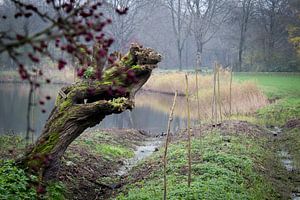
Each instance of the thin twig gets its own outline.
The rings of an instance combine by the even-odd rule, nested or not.
[[[191,140],[190,123],[190,114],[189,99],[188,82],[188,78],[187,74],[185,74],[186,82],[186,93],[187,107],[188,117],[187,121],[188,135],[188,148],[187,146],[188,150],[188,187],[190,187],[191,183]]]
[[[230,75],[230,89],[229,87],[230,91],[229,94],[230,92],[229,101],[229,117],[231,120],[232,112],[232,81],[233,69],[231,66]]]
[[[196,86],[197,100],[197,105],[198,119],[198,123],[200,123],[200,109],[199,94],[198,79],[198,69],[194,70],[196,71]]]
[[[220,87],[220,65],[218,65],[217,68],[217,78],[218,94],[217,98],[218,96],[218,103],[219,111],[220,119],[220,123],[222,123],[222,111],[221,102]]]
[[[216,103],[216,64],[217,66],[216,62],[214,65],[213,72],[214,76],[213,77],[213,90],[212,105],[212,126],[217,123],[217,119],[216,112],[217,108],[215,107],[217,106]]]
[[[171,123],[173,120],[173,114],[176,103],[177,95],[177,91],[176,89],[175,95],[173,101],[173,102],[169,115],[168,125],[167,128],[167,132],[165,146],[164,156],[163,160],[164,164],[164,200],[168,199],[167,198],[167,177],[166,173],[167,169],[167,153],[168,147],[170,136],[170,129]]]

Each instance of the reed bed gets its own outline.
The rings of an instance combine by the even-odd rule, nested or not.
[[[234,115],[246,115],[254,113],[258,109],[268,104],[267,98],[254,82],[248,81],[232,83],[231,113]],[[167,74],[154,74],[147,83],[144,88],[145,90],[149,90],[161,93],[171,93],[176,91],[177,89],[179,94],[184,95],[185,91],[185,77],[184,73],[171,73]],[[199,98],[200,120],[211,120],[211,112],[213,89],[213,75],[202,75],[198,77],[199,91]],[[172,102],[172,95],[159,95],[142,93],[144,94],[138,96],[136,104],[139,105],[145,105],[150,106],[154,109],[161,111],[168,112],[169,106]],[[230,116],[230,72],[221,69],[220,74],[220,103],[222,107],[222,114],[225,118]],[[197,120],[198,116],[197,109],[196,86],[196,78],[194,74],[189,74],[189,89],[191,96],[191,100],[190,104],[191,108],[191,119]],[[174,114],[176,116],[187,117],[185,103],[185,99],[179,97],[177,106],[175,107]]]

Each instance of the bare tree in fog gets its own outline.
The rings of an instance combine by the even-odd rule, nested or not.
[[[258,11],[259,17],[258,19],[262,26],[265,33],[263,39],[264,43],[263,44],[264,54],[265,70],[270,70],[275,63],[274,57],[275,59],[277,52],[274,50],[281,48],[281,44],[287,44],[287,37],[286,23],[283,23],[286,14],[288,14],[288,0],[259,0],[259,6]]]
[[[238,71],[242,71],[243,53],[245,48],[246,36],[248,28],[249,20],[249,19],[253,13],[254,4],[254,0],[242,0],[238,2],[239,6],[241,6],[240,10],[240,14],[237,17],[239,22],[240,34],[238,50]]]
[[[175,33],[176,40],[177,52],[178,54],[179,68],[180,72],[182,69],[182,54],[184,46],[188,37],[190,33],[191,26],[191,22],[188,18],[188,10],[185,1],[181,0],[165,0],[164,3],[170,11],[171,15],[172,24],[174,35]]]
[[[192,30],[194,34],[196,44],[197,54],[197,68],[201,67],[203,49],[204,45],[210,40],[211,40],[215,33],[216,33],[220,26],[225,20],[228,13],[226,6],[228,5],[228,2],[221,0],[187,0],[187,4],[192,20]]]
[[[143,8],[154,3],[150,0],[107,0],[106,3],[107,11],[106,16],[111,18],[112,22],[113,22],[109,28],[108,26],[108,31],[111,36],[115,41],[112,48],[121,52],[125,50],[129,45],[130,41],[136,40],[133,35],[139,25],[147,14],[143,13]],[[127,8],[128,10],[127,14],[121,16],[114,10],[119,9],[125,9]]]

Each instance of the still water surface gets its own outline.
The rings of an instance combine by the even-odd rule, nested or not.
[[[108,116],[98,125],[94,128],[128,128],[141,129],[156,135],[165,132],[167,124],[169,112],[173,96],[155,94],[151,93],[139,92],[136,96],[136,106],[131,112],[127,111],[120,114],[116,114]],[[26,132],[26,117],[28,98],[29,86],[24,84],[0,84],[0,134],[7,133],[11,133],[20,134]],[[32,120],[35,131],[35,136],[39,135],[48,117],[50,111],[52,110],[57,92],[61,86],[53,85],[51,86],[43,87],[36,92],[36,101],[38,102],[40,98],[45,98],[45,96],[49,95],[53,98],[43,106],[47,111],[47,113],[43,114],[39,105],[35,106],[32,112]],[[186,128],[186,123],[185,114],[177,114],[174,118],[171,131],[174,132],[181,128]],[[179,108],[186,105],[178,105]],[[185,99],[181,99],[182,102]]]

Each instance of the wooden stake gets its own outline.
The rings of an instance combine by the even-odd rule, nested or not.
[[[212,98],[211,113],[211,124],[213,127],[214,121],[214,93],[213,91]],[[214,74],[215,66],[213,69],[213,76]],[[213,85],[214,87],[214,82],[215,82],[213,77]]]
[[[197,101],[197,105],[198,119],[198,123],[200,123],[200,109],[199,94],[198,79],[198,71],[196,68],[196,87]]]
[[[165,144],[165,148],[163,160],[164,166],[164,200],[168,199],[167,198],[167,177],[166,173],[167,169],[167,153],[170,135],[170,129],[171,123],[173,120],[173,114],[176,103],[177,94],[178,94],[177,90],[176,89],[175,95],[173,101],[173,102],[169,115],[168,125],[167,128],[167,132]]]
[[[213,73],[214,74],[213,81],[213,89],[212,104],[212,125],[215,124],[217,124],[217,115],[216,117],[217,112],[215,111],[217,111],[216,98],[216,67],[217,63],[215,63]]]
[[[231,66],[230,77],[230,89],[229,87],[230,91],[229,104],[229,117],[231,120],[232,112],[232,77],[233,69]]]
[[[219,113],[220,119],[220,123],[222,123],[222,113],[221,102],[220,87],[220,65],[218,65],[217,68],[217,79],[218,93],[218,97],[217,95],[218,101]]]
[[[186,94],[187,106],[188,118],[187,120],[188,124],[187,122],[188,134],[188,147],[187,145],[188,151],[188,187],[190,187],[191,181],[191,140],[190,123],[190,114],[189,101],[189,97],[188,82],[188,78],[187,74],[185,74],[186,82]]]

